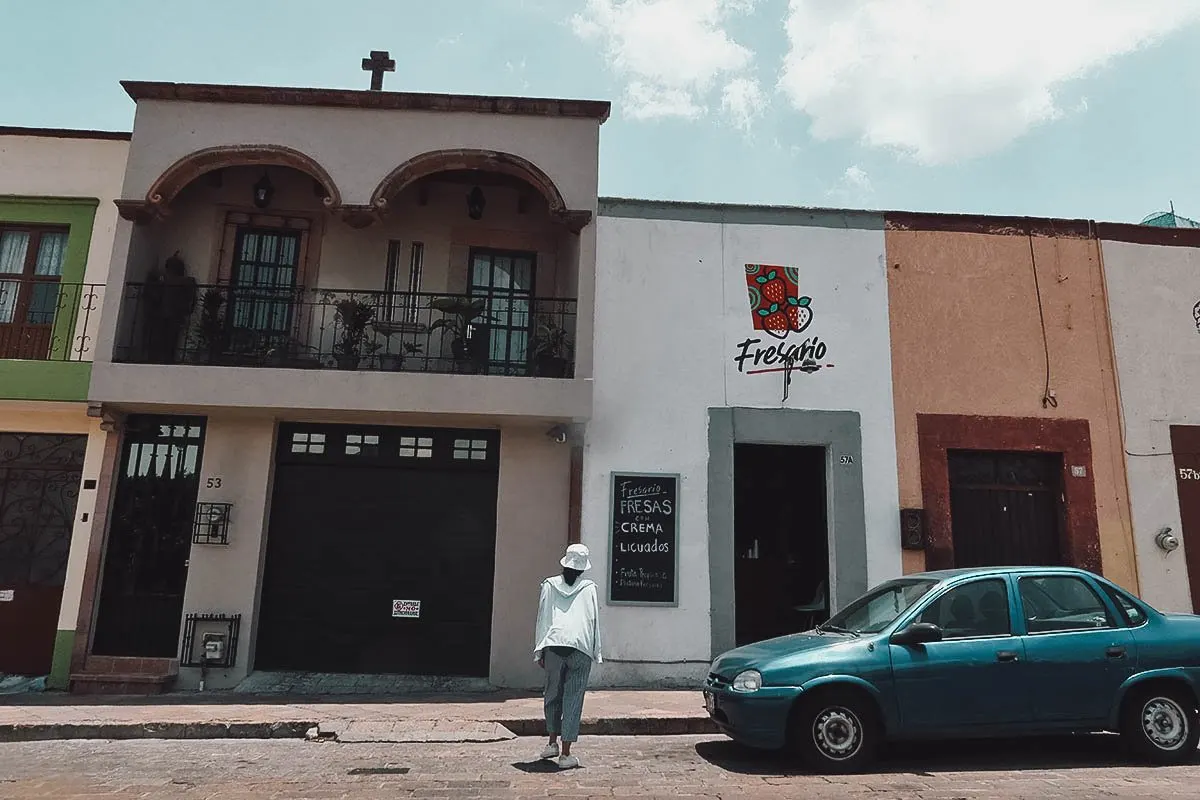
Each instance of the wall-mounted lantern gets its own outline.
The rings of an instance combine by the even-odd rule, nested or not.
[[[468,216],[473,220],[479,220],[482,218],[486,202],[483,192],[479,186],[474,186],[468,195],[467,200]]]
[[[1179,548],[1180,544],[1179,540],[1171,531],[1171,527],[1166,527],[1156,536],[1155,543],[1160,549],[1166,553],[1172,552]]]
[[[232,505],[228,503],[197,503],[194,519],[192,541],[196,544],[229,545],[229,530]]]
[[[264,171],[263,176],[253,185],[253,203],[256,208],[263,209],[269,206],[275,191],[267,173]]]

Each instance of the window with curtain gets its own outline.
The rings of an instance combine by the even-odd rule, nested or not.
[[[0,358],[46,358],[57,307],[68,234],[66,229],[0,223]]]

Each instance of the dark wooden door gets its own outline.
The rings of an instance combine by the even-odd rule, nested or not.
[[[299,425],[281,426],[257,644],[255,669],[316,672],[487,677],[490,659],[499,436],[496,432]],[[393,618],[392,603],[397,600],[421,601],[419,618]]]
[[[1194,613],[1200,614],[1200,426],[1171,426],[1170,431],[1176,476],[1177,492],[1182,528],[1182,536]]]
[[[87,441],[87,436],[0,433],[0,674],[43,675],[50,673],[71,537]]]
[[[138,415],[128,417],[105,554],[96,626],[92,652],[98,655],[169,658],[177,655],[195,506],[199,487],[205,418]]]
[[[952,526],[955,567],[998,566],[1053,566],[1062,564],[1061,532],[1064,521],[1063,495],[1061,486],[1062,458],[1059,453],[952,451],[948,455]]]

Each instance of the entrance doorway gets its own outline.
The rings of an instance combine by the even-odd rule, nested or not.
[[[301,231],[244,226],[237,230],[231,278],[231,302],[227,322],[230,327],[230,339],[235,351],[263,352],[286,345],[293,331],[293,317],[296,301],[296,283],[301,250]]]
[[[1194,613],[1200,614],[1200,426],[1171,426],[1170,433],[1175,466],[1177,491],[1185,556]]]
[[[112,520],[106,546],[92,653],[96,655],[168,658],[177,656],[194,513],[199,486],[205,419],[201,417],[130,415],[127,422],[112,512]]]
[[[87,436],[10,433],[0,434],[0,600],[0,674],[39,676],[50,672],[76,505],[80,488]]]
[[[734,450],[735,629],[737,646],[806,630],[828,617],[829,579],[829,557],[826,478],[826,451],[824,447],[745,444],[736,444]]]
[[[956,567],[1015,566],[1056,566],[1062,564],[1061,533],[1065,525],[1065,507],[1061,480],[1063,461],[1061,454],[1034,452],[1000,452],[952,450],[947,452],[954,559]]]
[[[488,677],[490,664],[500,433],[489,431],[294,424],[280,427],[255,661],[255,669],[298,672]]]

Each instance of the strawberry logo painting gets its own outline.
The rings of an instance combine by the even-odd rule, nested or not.
[[[792,334],[803,334],[814,322],[812,298],[801,293],[799,268],[747,263],[745,267],[746,285],[753,331],[761,332],[778,341],[774,342],[752,335],[737,344],[734,359],[738,372],[750,375],[784,372],[787,384],[794,369],[809,374],[834,365],[825,361],[828,348],[819,336],[811,335],[801,338]]]
[[[793,333],[803,332],[812,322],[811,298],[800,294],[799,287],[799,270],[795,268],[751,264],[746,266],[746,276],[749,301],[755,330],[761,330],[776,338],[782,339]]]

